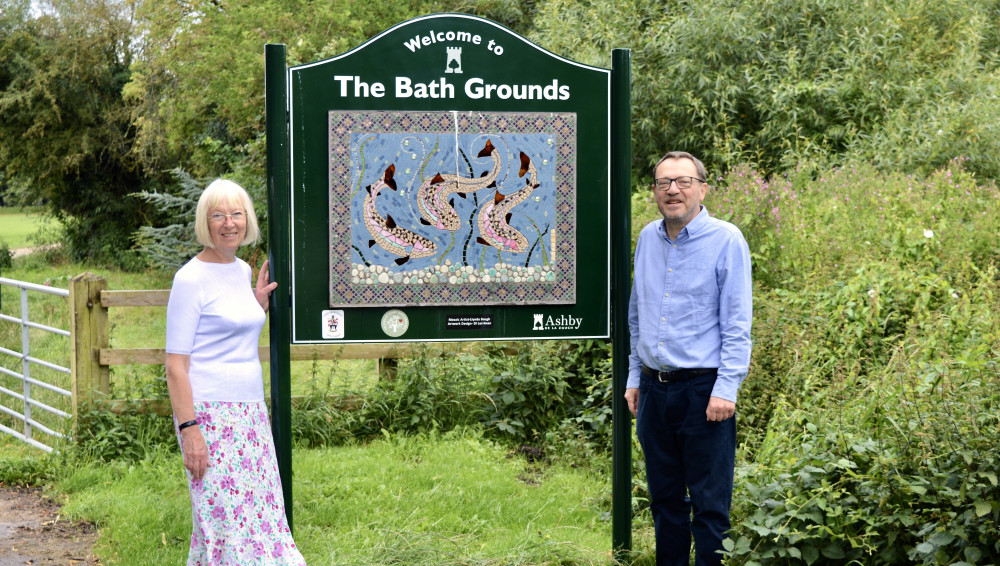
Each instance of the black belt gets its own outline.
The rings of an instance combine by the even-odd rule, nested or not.
[[[655,379],[661,382],[666,382],[683,381],[692,379],[703,376],[717,373],[717,368],[694,368],[680,369],[669,371],[658,371],[648,367],[643,364],[641,370],[642,375],[651,379]]]

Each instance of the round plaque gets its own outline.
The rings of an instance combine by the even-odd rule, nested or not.
[[[388,311],[382,316],[381,323],[382,330],[390,337],[398,337],[404,334],[408,328],[409,323],[407,315],[399,309],[393,309]]]

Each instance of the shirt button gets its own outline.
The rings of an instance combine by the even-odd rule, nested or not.
[[[672,268],[668,268],[668,272],[672,272],[673,270]]]
[[[659,342],[659,345],[662,346],[665,344],[663,342]]]
[[[661,317],[661,321],[665,322],[666,318],[665,320],[665,317]]]

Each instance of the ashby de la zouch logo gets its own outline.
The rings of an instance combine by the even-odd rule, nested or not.
[[[557,317],[549,316],[547,317],[543,314],[537,313],[533,315],[533,331],[552,330],[578,330],[582,323],[583,317],[574,317],[570,315],[561,315]]]

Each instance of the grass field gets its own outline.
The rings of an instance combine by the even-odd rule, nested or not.
[[[54,221],[42,215],[42,210],[37,208],[20,208],[0,207],[0,245],[5,244],[11,249],[30,247],[32,243],[30,238],[40,230],[53,225]]]
[[[608,482],[585,472],[554,466],[538,470],[470,429],[441,435],[393,436],[364,445],[295,451],[293,457],[295,473],[293,518],[297,543],[309,565],[433,564],[437,565],[612,564],[610,522],[606,512],[610,499]],[[102,532],[96,550],[109,564],[183,564],[190,535],[190,505],[180,455],[158,452],[145,460],[131,465],[90,463],[77,466],[58,486],[69,502],[61,511],[69,517],[96,521]]]

